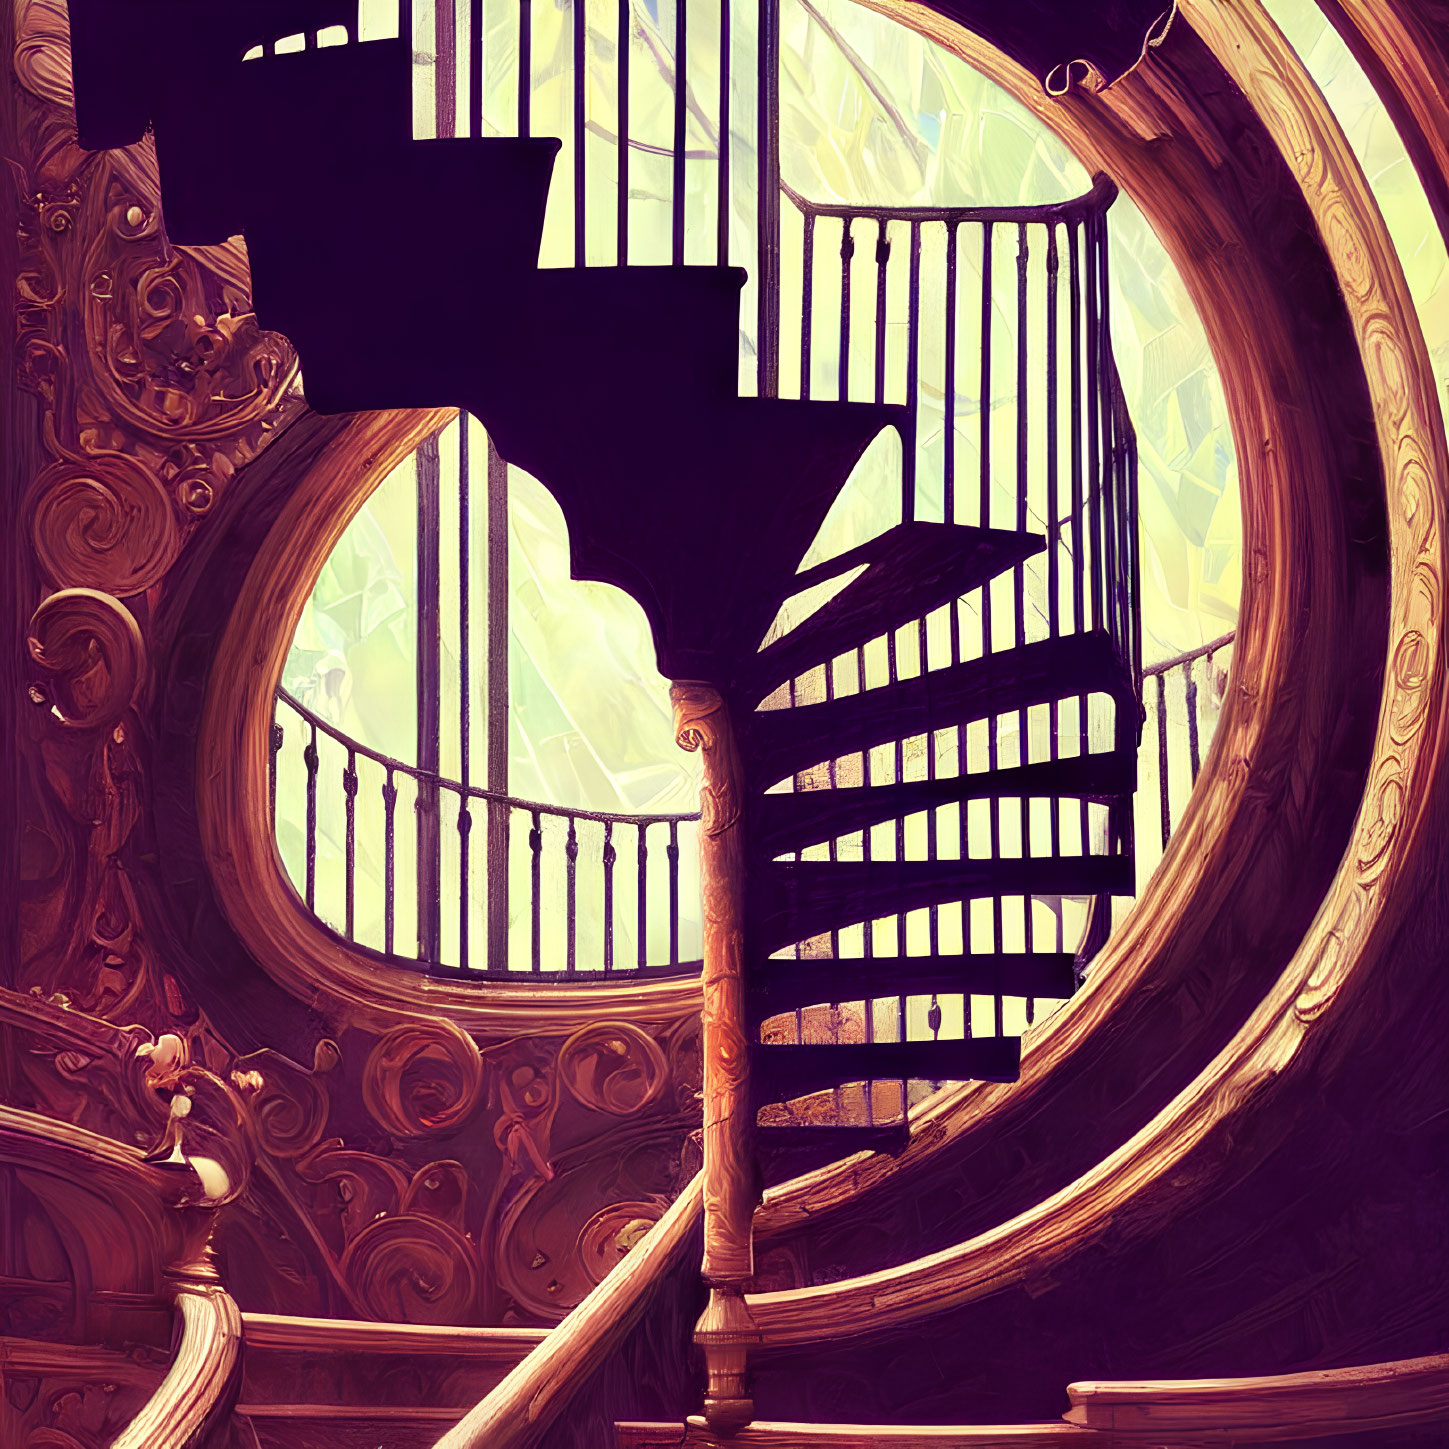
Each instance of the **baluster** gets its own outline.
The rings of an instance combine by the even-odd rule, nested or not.
[[[637,848],[637,964],[642,969],[647,963],[647,844],[646,839],[647,825],[642,822],[636,824]]]
[[[992,335],[993,313],[992,288],[993,248],[993,223],[987,220],[983,225],[981,294],[981,352],[979,378],[980,474],[979,524],[983,528],[991,527],[991,424],[992,402]],[[991,592],[989,584],[983,587],[983,653],[992,651],[989,625]]]
[[[613,820],[606,820],[604,824],[604,840],[602,858],[604,880],[603,891],[603,938],[604,968],[606,972],[613,970],[614,882],[613,872],[616,859],[616,850],[612,840]]]
[[[531,136],[531,54],[532,50],[531,21],[531,0],[519,0],[518,75],[518,132],[520,136],[526,138]]]
[[[454,0],[436,0],[434,18],[435,42],[435,133],[438,138],[454,137],[456,130],[456,12]]]
[[[355,834],[356,798],[359,786],[355,750],[349,745],[343,779],[346,821],[345,862],[345,936],[350,940],[355,939]]]
[[[731,144],[731,0],[720,0],[719,64],[720,68],[719,125],[719,150],[717,183],[718,203],[716,265],[728,265],[730,223],[732,214],[729,165]]]
[[[541,970],[541,855],[543,843],[540,812],[534,809],[531,813],[532,823],[529,836],[529,843],[531,854],[531,970],[536,973]]]
[[[382,790],[385,818],[384,861],[384,954],[391,957],[394,953],[395,843],[395,810],[397,795],[393,765],[389,763],[386,767],[385,781]]]
[[[1061,630],[1060,606],[1061,564],[1058,451],[1059,405],[1056,376],[1058,357],[1059,260],[1056,224],[1053,220],[1047,227],[1046,404],[1047,534],[1049,548],[1047,558],[1048,631],[1051,638],[1059,637]],[[1060,797],[1054,794],[1049,797],[1050,854],[1054,857],[1060,855]],[[1053,762],[1059,758],[1059,728],[1061,701],[1052,700],[1049,707],[1049,757]]]
[[[1169,790],[1169,759],[1166,704],[1165,673],[1160,672],[1155,675],[1156,691],[1159,776],[1162,846],[1166,849],[1171,831],[1171,820]]]
[[[459,963],[464,971],[470,967],[470,843],[472,820],[467,792],[460,792],[457,825],[459,840]]]
[[[632,38],[632,0],[618,0],[618,115],[616,229],[616,253],[618,266],[627,266],[629,249],[630,99],[630,73]],[[728,15],[728,0],[723,0],[723,12]],[[720,257],[720,265],[724,265],[724,258]]]
[[[875,253],[876,279],[874,328],[874,401],[878,404],[884,401],[885,381],[886,348],[887,277],[890,248],[886,218],[882,215],[877,220],[877,233]]]
[[[1082,427],[1082,313],[1079,229],[1076,219],[1067,220],[1071,362],[1070,379],[1071,452],[1072,611],[1073,633],[1085,633],[1088,627],[1085,617],[1084,498]],[[1088,748],[1086,724],[1087,700],[1085,694],[1076,697],[1077,754],[1084,755]],[[1085,797],[1078,802],[1081,854],[1089,854],[1089,805]]]
[[[669,877],[669,959],[671,966],[679,963],[679,862],[678,823],[674,820],[669,820],[669,839],[666,849]]]
[[[1105,581],[1101,524],[1102,458],[1102,440],[1100,436],[1100,323],[1097,256],[1097,219],[1094,215],[1088,219],[1085,230],[1086,266],[1087,473],[1089,481],[1087,503],[1091,558],[1089,580],[1093,629],[1104,628],[1102,587]]]
[[[571,0],[573,59],[573,209],[574,265],[578,269],[586,266],[586,217],[587,213],[585,148],[586,144],[586,102],[588,83],[587,33],[585,0]]]
[[[905,401],[915,421],[919,416],[920,301],[921,225],[917,219],[910,222],[908,293],[908,341]],[[902,519],[908,522],[914,520],[916,509],[916,448],[913,440],[902,478]],[[922,621],[923,671],[925,635]]]
[[[1016,384],[1017,389],[1016,492],[1015,526],[1020,533],[1027,530],[1030,481],[1029,458],[1029,322],[1028,299],[1029,265],[1029,235],[1026,223],[1018,223],[1017,233]],[[1013,571],[1014,640],[1018,650],[1026,644],[1025,564],[1018,564]],[[1017,766],[1024,766],[1030,762],[1028,710],[1024,705],[1017,713]],[[1029,800],[1020,797],[1016,802],[1023,855],[1031,856],[1031,813]],[[1026,927],[1030,930],[1030,912],[1028,908]]]
[[[760,138],[757,147],[757,312],[758,396],[767,398],[779,395],[780,206],[779,104],[780,0],[759,0],[756,137]]]
[[[315,721],[309,721],[309,740],[303,755],[306,772],[306,853],[305,898],[309,910],[315,910],[316,838],[317,832],[317,778],[320,760],[317,742],[317,729]]]
[[[807,401],[811,396],[811,360],[813,333],[813,279],[815,255],[815,213],[807,210],[804,214],[802,251],[802,299],[800,396]],[[724,0],[727,9],[729,0]]]
[[[946,224],[945,324],[943,395],[944,415],[943,434],[943,519],[947,524],[956,522],[955,482],[956,472],[956,380],[958,313],[958,223],[951,219]],[[953,639],[952,663],[960,662],[959,639]],[[957,611],[953,605],[952,618],[955,623]]]
[[[675,66],[672,173],[671,192],[672,256],[675,267],[684,265],[688,80],[687,41],[687,0],[675,0],[675,23],[674,54]]]
[[[508,690],[509,590],[508,468],[490,437],[487,444],[487,644],[486,785],[490,791],[506,797],[509,786],[509,694]],[[503,973],[509,969],[511,836],[512,807],[503,800],[490,798],[487,808],[487,831],[484,863],[487,895],[487,962],[489,971]]]
[[[276,828],[276,798],[277,790],[278,758],[284,742],[284,727],[274,719],[270,729],[269,744],[269,796],[273,830],[274,835]]]
[[[483,117],[484,75],[483,59],[484,35],[485,24],[483,0],[470,0],[469,11],[469,36],[468,75],[469,115],[464,135],[481,137],[484,133]]]
[[[579,850],[575,816],[568,817],[568,827],[565,847],[566,869],[566,971],[571,972],[576,969],[576,891],[577,861]]]
[[[1108,617],[1106,623],[1115,644],[1125,649],[1125,622],[1120,609],[1120,594],[1118,586],[1119,544],[1116,494],[1119,464],[1118,416],[1115,405],[1110,328],[1110,301],[1107,251],[1108,241],[1105,215],[1098,219],[1098,246],[1097,257],[1099,313],[1099,371],[1101,394],[1100,407],[1103,463],[1103,578]]]
[[[854,240],[852,234],[853,217],[845,216],[842,225],[841,258],[842,274],[838,366],[838,399],[845,402],[849,396],[849,374],[851,319],[851,265],[854,253]]]
[[[1191,782],[1195,784],[1200,768],[1199,732],[1197,706],[1197,686],[1195,676],[1195,661],[1189,659],[1184,666],[1185,681],[1185,697],[1189,743]]]

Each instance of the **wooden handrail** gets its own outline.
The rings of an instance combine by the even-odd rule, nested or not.
[[[181,1336],[172,1365],[151,1398],[112,1445],[112,1449],[190,1449],[199,1442],[207,1429],[227,1407],[239,1380],[242,1322],[238,1307],[206,1266],[199,1264],[179,1278],[174,1300],[181,1320]]]
[[[1285,1375],[1230,1379],[1130,1382],[1081,1382],[1067,1387],[1073,1407],[1065,1417],[1069,1422],[1110,1436],[1112,1442],[1239,1442],[1286,1442],[1368,1430],[1449,1421],[1449,1353],[1414,1359]]]
[[[675,1261],[703,1211],[703,1175],[696,1176],[643,1239],[532,1352],[434,1446],[438,1449],[520,1449],[535,1442],[575,1393],[640,1317],[657,1282]]]

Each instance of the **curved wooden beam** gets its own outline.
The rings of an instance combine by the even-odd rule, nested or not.
[[[1449,242],[1449,0],[1318,0],[1319,7],[1338,31],[1370,79],[1392,119],[1416,169],[1444,238]]]
[[[1213,1380],[1081,1383],[1068,1385],[1072,1408],[1064,1418],[1114,1443],[1186,1444],[1295,1441],[1449,1421],[1449,1353],[1408,1360],[1287,1375]]]
[[[176,1354],[166,1376],[141,1411],[114,1442],[111,1449],[193,1449],[216,1420],[229,1409],[239,1381],[242,1322],[239,1309],[205,1265],[195,1263],[180,1279],[174,1296],[181,1327]]]
[[[615,986],[564,986],[547,982],[478,983],[439,979],[401,968],[327,930],[303,904],[281,866],[267,808],[269,744],[275,689],[303,607],[328,556],[373,489],[423,440],[456,415],[452,409],[362,413],[349,419],[306,466],[250,566],[213,661],[197,743],[197,809],[203,848],[218,902],[230,925],[272,978],[308,1005],[339,1009],[355,1021],[395,1025],[400,1013],[443,1016],[472,1033],[567,1035],[591,1020],[666,1021],[699,1009],[698,979]]]
[[[951,1162],[951,1192],[976,1193],[982,1226],[1060,1189],[1146,1122],[1170,1092],[1186,1086],[1289,962],[1332,879],[1367,775],[1374,708],[1386,650],[1380,467],[1394,468],[1396,452],[1385,445],[1375,461],[1361,444],[1374,424],[1349,321],[1339,312],[1330,264],[1268,136],[1183,16],[1141,64],[1110,89],[1049,98],[1032,76],[937,11],[912,0],[860,0],[960,56],[1023,103],[1092,169],[1105,171],[1142,210],[1174,262],[1204,323],[1226,393],[1241,477],[1244,573],[1239,632],[1223,714],[1184,819],[1127,921],[1113,934],[1077,997],[1025,1036],[1020,1081],[949,1088],[913,1114],[911,1142],[899,1157],[853,1158],[770,1190],[755,1224],[760,1239],[814,1230],[826,1216],[874,1192],[877,1202],[938,1160]],[[1367,189],[1358,189],[1354,214],[1377,218]],[[1327,352],[1340,363],[1306,370],[1302,358]],[[1130,1079],[1111,1063],[1132,1060]]]
[[[549,1334],[548,1338],[435,1445],[440,1449],[523,1449],[537,1441],[574,1394],[645,1311],[652,1291],[690,1239],[703,1211],[703,1174],[695,1177],[635,1249]]]
[[[1046,1269],[1112,1230],[1120,1234],[1178,1212],[1216,1177],[1212,1164],[1187,1165],[1193,1150],[1273,1100],[1278,1089],[1329,1047],[1350,1051],[1354,1031],[1382,1034],[1383,1020],[1365,1021],[1353,1007],[1365,988],[1419,968],[1393,950],[1394,933],[1438,871],[1431,834],[1444,816],[1449,780],[1444,744],[1449,723],[1442,585],[1449,552],[1440,522],[1449,492],[1449,464],[1428,357],[1394,248],[1348,143],[1299,61],[1255,0],[1185,0],[1183,13],[1257,110],[1298,180],[1333,259],[1368,374],[1388,488],[1392,570],[1389,659],[1368,790],[1333,885],[1301,945],[1250,1018],[1204,1071],[1119,1149],[1053,1195],[988,1232],[924,1258],[828,1286],[756,1295],[748,1301],[768,1347],[877,1332],[968,1301]],[[1142,948],[1147,910],[1164,894],[1159,885],[1137,908],[1112,962],[1120,973],[1128,945]],[[1171,850],[1161,875],[1179,889],[1186,873]],[[1261,688],[1282,682],[1288,661],[1279,654]],[[1201,868],[1208,895],[1221,884],[1209,866]],[[1189,810],[1189,824],[1200,833],[1203,811]],[[1234,661],[1241,695],[1244,661]],[[1213,758],[1221,778],[1222,754],[1215,743]],[[1065,1010],[1068,1025],[1085,1013]]]

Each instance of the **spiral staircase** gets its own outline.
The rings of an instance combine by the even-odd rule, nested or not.
[[[1020,1055],[1016,1037],[814,1043],[771,1036],[765,1023],[816,1004],[940,992],[1062,997],[1073,990],[1079,959],[1074,951],[839,956],[784,954],[860,922],[1000,895],[1110,898],[1133,889],[1131,830],[1114,826],[1103,849],[971,857],[947,859],[802,859],[810,848],[921,812],[1011,797],[1108,804],[1123,818],[1135,786],[1138,684],[1121,640],[1096,627],[1027,642],[849,696],[787,708],[768,707],[783,685],[1020,568],[1048,545],[1041,533],[911,520],[811,569],[800,563],[864,451],[888,428],[899,434],[907,470],[915,451],[913,412],[898,405],[738,396],[740,269],[718,266],[541,269],[537,266],[557,141],[533,136],[412,140],[410,46],[384,40],[241,58],[284,33],[357,23],[349,5],[198,7],[84,1],[72,7],[80,143],[113,147],[154,131],[169,240],[193,247],[244,236],[258,321],[297,346],[308,404],[319,414],[453,405],[480,419],[503,458],[538,477],[561,503],[570,531],[574,575],[623,587],[646,611],[661,672],[685,689],[704,684],[720,701],[730,779],[716,788],[704,828],[742,828],[737,931],[742,1012],[722,1025],[708,995],[712,963],[706,946],[706,1023],[748,1040],[746,1157],[724,1164],[750,1202],[764,1181],[862,1151],[903,1146],[906,1123],[753,1124],[756,1110],[848,1084],[1015,1079]],[[778,786],[827,761],[1048,704],[1105,695],[1113,706],[1109,749],[951,777],[779,794]],[[247,119],[244,127],[199,128],[176,97],[175,75],[208,75],[217,112]],[[759,644],[788,598],[835,582],[829,600],[766,648]],[[1115,607],[1135,609],[1125,577]]]

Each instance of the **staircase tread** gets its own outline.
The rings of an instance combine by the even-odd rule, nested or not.
[[[774,862],[758,868],[759,883],[752,908],[751,947],[765,954],[833,930],[934,905],[999,895],[1066,896],[1128,895],[1134,889],[1135,873],[1130,855],[1063,856],[1059,855],[937,861]]]
[[[850,1082],[919,1080],[936,1081],[1015,1081],[1019,1075],[1020,1041],[1013,1036],[898,1042],[751,1045],[752,1087],[757,1102],[782,1101]]]
[[[747,693],[760,699],[786,680],[928,613],[1040,552],[1047,545],[1043,535],[962,525],[913,521],[898,525],[830,563],[832,578],[844,569],[864,566],[865,571],[793,629],[763,649],[746,665]],[[796,590],[814,586],[796,576]],[[805,577],[813,579],[819,570],[810,570]]]
[[[1102,800],[1131,793],[1135,786],[1136,753],[1113,750],[1018,766],[908,782],[762,794],[751,804],[750,849],[770,859],[786,852],[801,850],[873,825],[948,804],[989,797],[1060,797]]]
[[[964,724],[1059,699],[1104,692],[1118,701],[1114,746],[1121,751],[1136,750],[1135,692],[1126,663],[1105,631],[1090,631],[1026,644],[848,696],[798,707],[755,711],[743,719],[741,733],[752,777],[765,785],[784,780],[822,762],[936,730]]]

